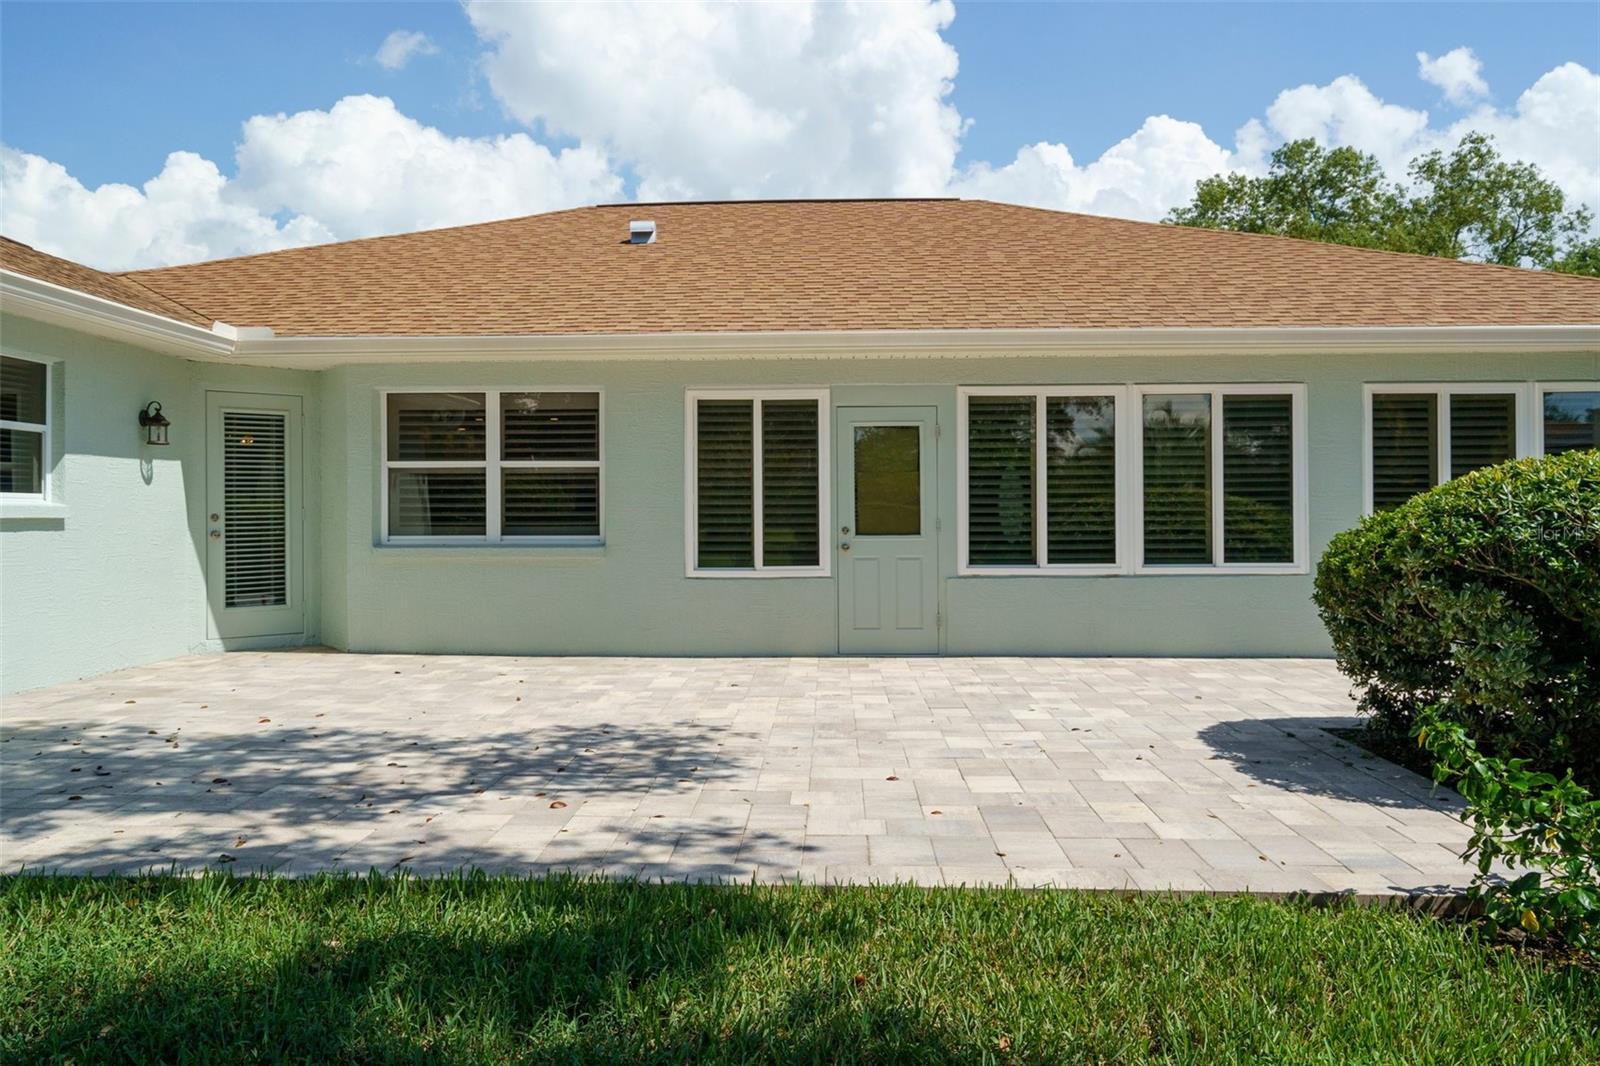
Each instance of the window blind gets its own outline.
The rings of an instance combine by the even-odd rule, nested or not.
[[[523,461],[599,461],[599,394],[593,393],[526,392],[501,394],[502,434],[501,456],[504,460]]]
[[[393,461],[482,461],[486,458],[487,424],[484,394],[394,393],[388,396],[388,460]]]
[[[286,471],[287,418],[281,414],[265,412],[226,411],[222,414],[224,499],[224,601],[227,608],[285,605],[287,601],[288,577]]]
[[[0,420],[44,426],[47,416],[47,366],[43,363],[9,357],[0,357]]]
[[[819,470],[818,403],[814,400],[768,400],[762,401],[762,541],[764,566],[820,566],[819,521]]]
[[[1294,560],[1292,398],[1287,395],[1223,395],[1223,562],[1289,563]]]
[[[968,565],[976,566],[1034,565],[1037,561],[1034,538],[1035,397],[1031,396],[972,396],[968,397],[967,486]]]
[[[1045,398],[1047,562],[1051,564],[1114,564],[1116,560],[1116,481],[1114,397],[1049,397]]]
[[[16,424],[0,428],[0,493],[38,495],[44,491],[43,457],[48,409],[47,384],[49,371],[44,363],[0,356],[0,420]]]
[[[597,536],[600,530],[598,469],[529,469],[507,468],[502,470],[502,535],[559,537]]]
[[[403,536],[484,536],[486,532],[486,478],[484,470],[390,469],[388,490],[390,535]]]
[[[1463,394],[1450,396],[1450,478],[1456,478],[1477,469],[1498,464],[1516,456],[1515,396],[1510,394]]]
[[[700,400],[696,403],[696,559],[700,568],[754,568],[754,400]]]
[[[1438,465],[1437,444],[1437,395],[1393,393],[1372,395],[1372,501],[1375,512],[1389,509],[1436,485]]]
[[[1144,562],[1151,565],[1211,564],[1212,560],[1211,513],[1211,398],[1209,394],[1162,394],[1143,397],[1143,509]]]

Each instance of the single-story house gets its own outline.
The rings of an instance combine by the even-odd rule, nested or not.
[[[959,199],[603,205],[483,224],[112,275],[5,241],[0,265],[0,680],[9,692],[198,650],[317,644],[363,652],[712,655],[769,654],[1328,655],[1329,643],[1310,601],[1314,563],[1329,538],[1361,517],[1482,464],[1600,443],[1600,280],[1260,236],[1164,226]]]

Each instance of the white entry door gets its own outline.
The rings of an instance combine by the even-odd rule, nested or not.
[[[839,650],[845,654],[911,654],[939,652],[938,561],[936,527],[936,408],[935,407],[840,407],[836,413],[836,496],[840,523],[836,547],[839,607]]]
[[[206,566],[211,636],[222,639],[297,634],[304,632],[300,455],[301,401],[298,397],[211,392],[207,394],[207,463]]]

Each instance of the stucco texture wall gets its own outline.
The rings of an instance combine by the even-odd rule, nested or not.
[[[1311,559],[1361,514],[1363,382],[1590,380],[1600,376],[1600,359],[1587,352],[1511,359],[1503,356],[1327,356],[869,359],[492,362],[448,365],[372,365],[325,371],[321,391],[323,522],[323,637],[333,645],[367,651],[644,654],[834,654],[838,649],[835,581],[830,578],[694,579],[684,575],[684,391],[696,387],[829,386],[834,405],[934,404],[939,410],[940,569],[945,651],[952,654],[1327,655],[1330,645],[1312,607],[1310,574],[1076,577],[956,576],[956,386],[963,384],[1122,384],[1286,382],[1307,384]],[[379,545],[380,388],[601,388],[605,395],[605,546],[601,548],[386,547]]]
[[[0,315],[0,351],[54,364],[52,495],[67,511],[58,518],[0,518],[0,691],[13,692],[221,645],[207,638],[204,560],[206,391],[214,389],[304,396],[305,454],[318,457],[314,374],[193,362],[19,317]],[[168,447],[146,446],[135,416],[149,400],[159,400],[172,423]],[[316,637],[319,539],[306,537],[307,639]],[[305,463],[306,530],[317,530],[321,495],[315,462]]]

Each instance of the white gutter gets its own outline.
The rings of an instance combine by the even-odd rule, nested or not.
[[[143,345],[160,351],[192,358],[227,358],[234,354],[235,340],[226,324],[218,323],[211,330],[5,269],[0,269],[0,310],[94,334]]]
[[[927,330],[412,337],[368,336],[290,337],[238,341],[237,360],[283,366],[317,367],[401,361],[441,362],[525,359],[604,360],[799,358],[859,358],[1254,354],[1526,354],[1591,351],[1600,354],[1600,325],[1544,325],[1531,326],[1168,328]]]
[[[716,360],[796,358],[817,359],[1148,355],[1157,356],[1215,355],[1526,354],[1588,351],[1600,358],[1600,325],[1349,327],[967,329],[458,336],[277,336],[266,327],[235,327],[219,321],[207,329],[0,268],[0,309],[190,358],[310,370],[356,364],[542,359],[559,360]]]

